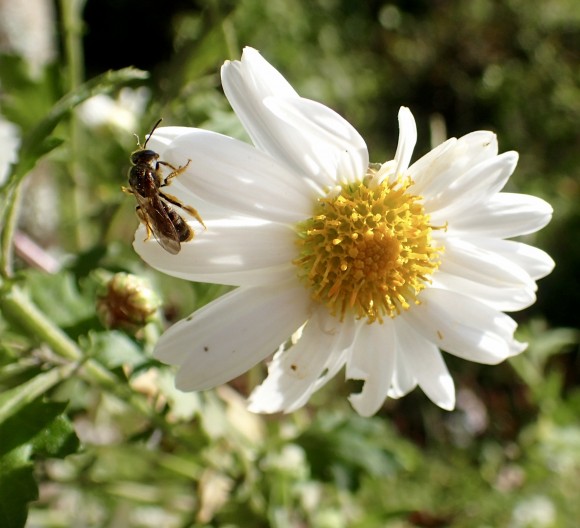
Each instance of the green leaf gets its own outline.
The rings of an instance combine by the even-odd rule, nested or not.
[[[38,489],[33,476],[33,466],[29,459],[31,448],[25,445],[13,450],[0,458],[0,525],[4,528],[20,528],[25,525],[28,511],[28,503],[38,498]]]
[[[72,340],[58,327],[53,324],[41,310],[30,300],[29,296],[18,287],[14,285],[0,296],[0,309],[7,321],[11,322],[24,335],[29,335],[47,344],[60,356],[75,362],[80,360],[83,354]]]
[[[43,438],[50,433],[48,428],[53,421],[63,412],[66,407],[66,403],[54,402],[43,403],[37,399],[24,407],[0,424],[0,437],[2,441],[0,445],[0,457],[15,448],[33,440],[38,435],[43,434]]]
[[[93,297],[85,298],[80,291],[72,274],[68,272],[61,272],[53,275],[34,271],[29,271],[26,275],[27,283],[32,299],[39,309],[61,328],[73,327],[83,321],[95,317],[95,301]]]
[[[74,364],[68,364],[61,367],[53,368],[47,372],[38,375],[32,378],[28,381],[11,389],[4,391],[0,396],[0,426],[35,400],[61,381],[68,378],[77,366]]]
[[[88,350],[90,355],[95,357],[101,363],[109,369],[114,369],[122,365],[127,365],[136,366],[142,364],[146,359],[138,346],[126,335],[118,331],[110,331],[106,332],[89,332],[89,343],[83,348]]]
[[[36,75],[31,76],[29,63],[21,57],[13,55],[0,55],[0,81],[3,89],[1,94],[2,114],[5,118],[19,126],[23,130],[28,130],[37,124],[39,116],[46,115],[57,98],[60,82],[58,76],[60,72],[58,64],[46,67]]]
[[[56,457],[61,458],[78,450],[79,443],[71,423],[62,413],[68,404],[60,402],[44,402],[39,398],[22,408],[0,424],[0,526],[10,528],[22,527],[26,522],[28,503],[38,498],[38,488],[33,475],[32,458]]]
[[[55,128],[64,117],[75,107],[89,98],[99,94],[107,94],[119,87],[132,81],[145,79],[149,75],[145,72],[134,68],[125,68],[120,70],[107,72],[84,83],[75,90],[62,97],[51,109],[45,117],[41,120],[23,136],[18,161],[13,167],[5,185],[0,190],[11,188],[17,184],[35,165],[39,158],[57,146],[61,141],[51,136]]]
[[[363,476],[367,475],[382,478],[395,474],[403,463],[397,459],[398,450],[384,440],[393,435],[380,420],[354,416],[340,419],[331,415],[322,417],[316,424],[296,439],[296,443],[302,446],[307,454],[314,475],[322,481],[334,481],[339,487],[353,490],[357,489]]]
[[[58,415],[49,426],[40,431],[33,441],[34,454],[36,457],[49,458],[63,458],[78,451],[80,443],[73,426],[69,419],[64,415]],[[66,405],[59,403],[53,402],[52,405]]]

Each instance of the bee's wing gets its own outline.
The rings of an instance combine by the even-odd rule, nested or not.
[[[178,254],[181,248],[179,236],[167,212],[167,207],[158,197],[146,198],[139,195],[136,191],[134,194],[137,200],[143,218],[149,228],[156,238],[161,247],[171,254]]]

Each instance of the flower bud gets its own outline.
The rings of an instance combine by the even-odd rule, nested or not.
[[[113,329],[121,329],[131,332],[135,332],[152,320],[160,305],[160,300],[146,280],[131,274],[119,272],[108,280],[103,294],[97,298],[97,313],[104,326]]]

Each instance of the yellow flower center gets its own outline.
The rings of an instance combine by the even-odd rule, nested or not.
[[[298,276],[311,291],[314,300],[327,306],[331,314],[343,320],[346,314],[352,314],[358,319],[366,317],[369,322],[382,322],[385,315],[392,318],[418,301],[417,296],[439,265],[439,249],[433,246],[431,238],[432,227],[422,205],[422,198],[406,192],[413,182],[408,178],[398,178],[390,183],[386,180],[377,185],[372,185],[374,169],[370,169],[363,182],[343,185],[338,191],[317,200],[313,216],[298,225],[298,241],[300,256],[294,262],[298,269]]]

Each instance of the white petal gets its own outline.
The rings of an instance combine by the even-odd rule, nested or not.
[[[222,80],[224,91],[234,110],[256,146],[273,157],[287,164],[292,170],[312,179],[313,186],[323,190],[339,177],[343,179],[362,178],[369,162],[365,143],[352,126],[324,105],[301,99],[284,78],[254,50],[246,48],[241,62],[226,63],[222,69]],[[336,132],[344,138],[346,133],[354,141],[348,145],[349,154],[339,156],[330,147],[340,142],[340,137],[335,138],[328,134],[330,125],[336,128]],[[308,101],[297,109],[283,109],[273,102],[279,98],[286,103]],[[304,107],[315,109],[315,114],[311,116],[317,122],[311,122],[303,112]],[[312,136],[311,132],[322,125],[323,137]],[[329,148],[331,152],[331,164],[335,163],[337,167],[327,167],[325,162],[329,159]],[[316,150],[326,139],[330,140],[327,147],[321,147],[324,152]],[[360,160],[366,156],[363,171],[359,170]],[[328,180],[328,174],[334,169],[333,180]]]
[[[356,333],[360,322],[353,319],[347,319],[340,324],[340,335],[336,340],[334,348],[338,353],[332,354],[328,360],[322,373],[314,384],[312,392],[314,393],[336,375],[339,370],[344,366],[354,344]]]
[[[468,242],[464,239],[450,237],[444,240],[445,248],[441,261],[440,270],[452,274],[471,280],[492,286],[523,287],[535,291],[535,286],[528,273],[522,268],[510,260],[504,258],[492,251],[487,250],[473,243]]]
[[[233,84],[243,87],[248,91],[243,95],[246,97],[254,97],[259,101],[269,96],[298,97],[297,93],[290,84],[257,50],[250,47],[245,47],[240,61],[226,61],[223,66],[221,72],[222,80],[225,84],[224,89],[228,88]],[[238,110],[235,106],[233,110]]]
[[[525,347],[512,338],[517,325],[511,318],[501,312],[458,293],[434,288],[428,288],[422,292],[419,298],[421,304],[414,306],[406,312],[405,316],[407,321],[426,338],[434,343],[441,349],[460,357],[480,363],[495,364],[522,351]]]
[[[196,208],[206,225],[213,220],[221,220],[225,218],[234,218],[231,209],[214,202],[209,202],[201,198],[187,179],[186,174],[183,173],[171,180],[168,185],[163,187],[162,191],[173,196],[184,205],[192,206]],[[186,165],[187,161],[183,156],[178,160],[168,160],[165,155],[173,140],[181,136],[195,134],[200,130],[190,127],[165,127],[156,130],[151,140],[147,146],[159,154],[159,160],[169,162],[176,166]],[[192,219],[191,215],[177,207],[172,207],[187,221]],[[169,175],[173,169],[161,164],[160,168],[163,176]],[[203,227],[195,221],[191,224],[195,232],[199,231]],[[249,220],[248,215],[237,214],[236,217],[244,221]],[[263,219],[258,222],[264,223]],[[182,184],[185,180],[186,185]]]
[[[455,215],[453,219],[449,221],[449,232],[469,232],[470,236],[509,238],[534,232],[544,227],[551,220],[553,209],[549,204],[541,199],[530,195],[507,193],[499,193],[484,202],[475,204],[460,215]],[[432,215],[431,220],[435,225],[442,220],[441,216],[446,213],[438,212]]]
[[[181,135],[174,140],[164,153],[166,161],[179,165],[191,160],[186,170],[178,178],[180,184],[189,188],[193,193],[210,202],[219,204],[239,213],[275,221],[294,223],[311,215],[312,201],[311,192],[297,176],[275,160],[245,143],[223,135],[196,129],[192,129],[190,133]]]
[[[246,46],[243,51],[241,60],[241,64],[247,83],[251,84],[254,88],[255,92],[264,97],[271,95],[277,95],[285,97],[297,96],[296,92],[290,84],[268,61],[261,56],[260,52],[253,48]]]
[[[243,52],[241,61],[226,61],[221,70],[221,76],[223,88],[226,96],[231,105],[256,147],[280,160],[285,159],[286,155],[285,143],[277,135],[279,128],[279,121],[263,104],[264,99],[271,96],[292,97],[299,97],[297,93],[278,71],[273,67],[254,49],[246,47]]]
[[[264,106],[264,101],[267,97],[276,96],[290,98],[299,96],[281,74],[266,61],[257,51],[250,48],[245,48],[241,61],[226,62],[221,71],[222,85],[227,98],[235,112],[257,148],[280,160],[288,160],[294,158],[293,153],[300,154],[300,150],[295,150],[292,145],[293,138],[281,135],[281,126],[280,119]]]
[[[183,391],[204,390],[226,382],[243,373],[277,349],[307,318],[310,301],[306,291],[300,284],[294,287],[282,284],[275,288],[270,285],[250,288],[242,287],[219,298],[173,326],[163,334],[156,346],[154,353],[156,358],[167,363],[181,365],[176,380],[176,387]]]
[[[317,382],[329,365],[336,371],[337,358],[343,357],[344,350],[340,348],[342,330],[340,321],[324,314],[322,310],[318,310],[315,315],[308,321],[298,342],[289,349],[276,353],[268,370],[268,376],[264,382],[251,393],[249,400],[248,409],[253,412],[270,413],[283,411],[292,412],[304,405],[308,400],[313,392],[320,386]]]
[[[483,249],[494,252],[522,267],[531,277],[533,280],[537,280],[549,274],[554,268],[555,264],[552,258],[545,252],[535,247],[517,241],[480,238],[473,238],[472,242]]]
[[[496,135],[490,132],[478,131],[469,134],[458,139],[452,138],[436,148],[411,166],[408,172],[415,184],[413,191],[429,200],[436,200],[445,195],[448,189],[461,175],[480,163],[495,157],[498,149]]]
[[[157,128],[151,136],[147,140],[147,149],[150,149],[160,154],[160,159],[164,160],[163,154],[168,145],[170,145],[173,140],[182,135],[189,133],[196,129],[191,127],[175,126],[170,126],[168,127],[163,127]]]
[[[518,155],[514,152],[507,152],[498,156],[487,159],[473,166],[465,172],[456,172],[454,180],[450,182],[446,190],[435,196],[425,196],[425,210],[432,215],[433,222],[443,219],[450,221],[479,203],[485,202],[492,196],[503,188],[517,165]]]
[[[467,134],[459,138],[457,144],[457,151],[454,156],[459,155],[460,163],[468,168],[483,161],[497,156],[498,152],[498,144],[496,134],[492,132],[483,130],[479,130]]]
[[[365,380],[360,393],[352,394],[349,398],[352,405],[360,416],[373,416],[381,407],[388,394],[395,365],[395,335],[392,321],[387,320],[382,324],[363,325],[359,330],[346,366],[346,378],[351,379]]]
[[[415,162],[408,168],[407,173],[414,182],[412,189],[413,194],[417,195],[421,195],[425,194],[424,189],[431,187],[429,194],[437,194],[435,186],[440,179],[445,179],[438,177],[448,169],[450,163],[451,157],[446,155],[447,151],[452,151],[457,142],[457,138],[451,138],[430,151],[425,155]]]
[[[408,107],[401,107],[398,114],[399,130],[399,137],[395,157],[397,164],[395,172],[395,176],[401,175],[406,173],[409,166],[417,139],[417,130],[414,118]]]
[[[221,284],[246,286],[275,283],[295,276],[295,268],[291,261],[296,258],[295,233],[290,227],[282,224],[253,221],[249,219],[230,221],[225,219],[220,221],[206,221],[207,230],[196,229],[196,236],[192,241],[181,244],[181,251],[176,255],[169,255],[152,237],[145,242],[145,230],[142,226],[137,232],[134,243],[135,250],[149,265],[162,272],[180,278],[192,281]]]
[[[432,277],[432,286],[436,288],[441,288],[457,292],[477,300],[497,310],[510,312],[521,310],[533,304],[536,300],[535,287],[525,287],[521,286],[513,287],[508,287],[504,285],[494,286],[471,280],[452,274],[446,272],[439,269]]]
[[[396,341],[395,368],[394,369],[390,387],[388,393],[388,397],[395,399],[398,399],[404,396],[413,390],[417,385],[417,380],[409,367],[405,352],[401,346],[400,340],[398,338]]]
[[[306,173],[313,178],[315,182],[324,187],[362,180],[367,171],[369,160],[366,144],[358,132],[341,116],[323,104],[303,98],[288,98],[272,97],[265,100],[265,104],[280,120],[280,136],[292,136],[292,159],[300,161],[297,169],[308,169]]]
[[[396,321],[396,332],[401,352],[405,357],[405,362],[419,385],[428,398],[440,407],[446,410],[452,410],[455,405],[455,389],[453,380],[449,373],[441,354],[437,346],[417,332],[405,319],[403,313]]]

